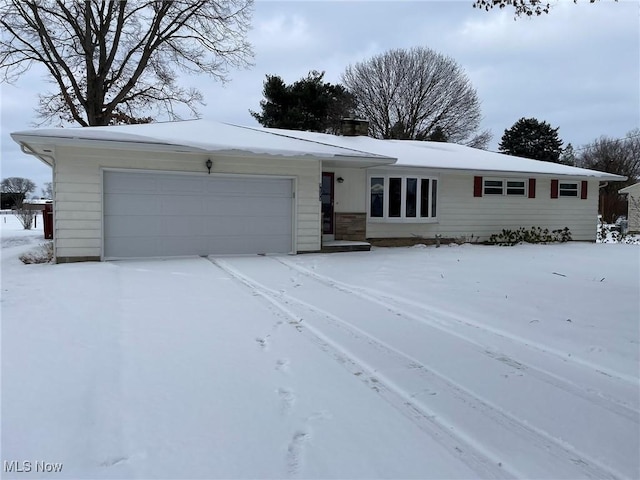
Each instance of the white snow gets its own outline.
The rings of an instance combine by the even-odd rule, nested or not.
[[[475,245],[411,248],[380,248],[367,252],[286,256],[203,258],[54,265],[22,265],[17,255],[42,241],[42,231],[23,232],[10,215],[2,225],[2,478],[639,478],[639,383],[640,247],[632,245],[574,243],[542,246],[490,247]],[[36,472],[36,462],[63,463],[60,474]],[[28,461],[31,473],[16,473]]]
[[[298,138],[360,151],[397,158],[396,167],[412,167],[470,171],[495,172],[508,172],[528,174],[542,174],[600,178],[604,180],[618,180],[626,178],[617,175],[586,169],[502,154],[451,143],[403,140],[380,140],[365,136],[336,136],[313,132],[251,127],[258,131],[267,131],[285,138]]]
[[[53,144],[73,142],[78,145],[84,142],[101,142],[104,147],[110,142],[122,144],[129,148],[147,148],[165,146],[175,151],[230,152],[321,158],[336,158],[348,163],[356,163],[360,166],[380,166],[393,164],[398,167],[408,167],[487,172],[508,172],[522,174],[540,174],[598,178],[602,180],[619,180],[625,178],[617,175],[501,154],[450,143],[397,140],[380,140],[364,136],[349,137],[318,133],[279,129],[240,126],[204,120],[187,121],[101,127],[36,129],[11,133],[12,137],[18,143],[23,142],[29,145],[45,142]]]
[[[166,146],[178,151],[228,152],[226,153],[242,152],[256,154],[290,156],[308,156],[324,158],[340,157],[351,158],[355,161],[366,161],[373,165],[393,163],[394,159],[380,156],[370,153],[353,151],[340,147],[313,142],[276,136],[264,131],[205,120],[190,120],[177,122],[162,122],[146,124],[97,127],[55,128],[20,131],[11,134],[15,141],[29,143],[47,141],[54,144],[72,141],[79,146],[84,142],[103,142],[103,146],[113,143],[125,144],[130,148],[148,148],[154,146]]]

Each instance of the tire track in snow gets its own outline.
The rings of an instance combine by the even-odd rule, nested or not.
[[[544,382],[610,411],[640,425],[640,412],[615,398],[600,395],[591,389],[587,389],[557,374],[533,365],[529,362],[514,358],[495,349],[489,349],[481,343],[465,335],[454,330],[437,317],[446,316],[456,323],[466,327],[479,329],[489,334],[514,343],[526,348],[556,357],[563,362],[568,361],[567,357],[546,348],[531,343],[503,331],[482,325],[446,312],[436,312],[420,303],[400,297],[371,289],[350,285],[327,276],[319,274],[301,266],[276,257],[270,258],[299,273],[305,275],[339,291],[360,297],[365,300],[373,302],[404,318],[421,323],[456,337],[476,347],[481,353],[518,369],[526,369],[527,373]],[[601,368],[569,357],[569,361],[573,361],[584,367],[589,368],[622,381],[630,382],[637,387],[637,380],[629,379],[626,375],[603,372]],[[419,309],[428,316],[414,314],[402,308],[402,304]],[[394,308],[390,307],[390,303],[395,304]]]
[[[300,333],[339,363],[362,382],[374,390],[385,400],[398,410],[449,452],[477,473],[480,478],[503,479],[512,479],[522,476],[499,465],[499,461],[490,457],[452,431],[450,427],[436,420],[436,414],[426,412],[415,404],[411,400],[404,392],[399,392],[383,383],[375,380],[375,370],[349,353],[319,330],[306,322],[302,327],[303,318],[278,299],[284,295],[267,287],[239,272],[223,260],[206,258],[214,265],[261,297],[270,305],[277,308],[291,319],[289,323]],[[290,474],[298,473],[300,464],[300,451],[306,437],[297,437],[295,433],[289,447],[287,458]],[[299,430],[308,434],[306,429]],[[321,418],[326,418],[326,414],[322,414]],[[317,417],[312,415],[311,420]]]
[[[485,428],[499,431],[493,438],[499,438],[503,446],[516,442],[524,444],[530,457],[530,465],[540,465],[575,476],[579,474],[585,478],[618,478],[609,468],[591,461],[570,445],[557,438],[518,419],[446,377],[439,374],[420,362],[367,333],[345,320],[306,302],[269,288],[235,269],[223,260],[209,260],[234,278],[260,294],[269,302],[279,308],[297,322],[302,321],[302,317],[291,310],[292,304],[309,312],[308,317],[340,329],[361,345],[385,355],[385,360],[395,362],[395,370],[412,371],[414,381],[419,380],[437,391],[445,392],[448,397],[464,408],[477,412],[476,421],[485,422]],[[532,472],[518,472],[504,460],[500,462],[493,452],[501,452],[499,446],[489,450],[476,442],[453,424],[441,419],[423,402],[388,377],[376,373],[376,369],[306,321],[303,332],[344,365],[370,387],[416,423],[421,429],[429,434],[454,455],[463,461],[481,476],[495,478],[530,477]]]

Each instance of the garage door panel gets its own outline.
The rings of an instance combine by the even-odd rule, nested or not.
[[[142,215],[125,215],[121,216],[111,216],[105,219],[105,223],[109,225],[112,230],[118,232],[118,236],[122,237],[145,236],[155,236],[161,233],[160,228],[160,218],[156,216]]]
[[[158,219],[159,225],[159,233],[162,235],[175,235],[176,232],[189,232],[190,235],[201,235],[205,234],[204,229],[204,220],[198,216],[178,215],[167,215]]]
[[[207,241],[202,236],[180,235],[172,235],[168,236],[163,236],[158,238],[158,248],[160,253],[155,256],[173,256],[196,255],[204,255],[208,254],[205,247]]]
[[[143,243],[139,242],[132,242],[130,237],[112,237],[109,241],[109,249],[114,252],[117,252],[117,256],[126,258],[127,257],[149,257],[160,256],[159,250],[157,247],[155,239],[152,239]]]
[[[158,178],[158,186],[160,191],[168,193],[183,194],[187,192],[193,195],[202,195],[205,191],[204,184],[204,180],[201,178],[186,176],[171,176],[168,178]]]
[[[147,192],[154,193],[158,192],[158,183],[156,178],[148,177],[134,176],[130,173],[120,172],[105,172],[104,179],[104,183],[105,191],[117,193],[130,192],[134,192],[143,193]]]
[[[291,179],[275,179],[268,177],[242,177],[198,176],[136,172],[104,172],[104,254],[106,258],[146,257],[221,254],[284,253],[292,252],[292,218],[293,214],[292,183]]]
[[[252,196],[271,196],[280,197],[285,196],[290,198],[291,188],[291,181],[286,179],[271,179],[268,183],[262,178],[257,178],[248,177],[244,178],[228,178],[222,183],[217,183],[207,182],[205,188],[205,193],[208,194],[224,196],[236,196],[241,192],[245,192]]]
[[[108,212],[122,212],[131,215],[157,215],[161,213],[161,205],[155,196],[126,193],[114,193],[112,194],[105,194],[104,199],[104,208],[105,214]]]
[[[221,203],[224,212],[239,216],[267,217],[282,216],[284,212],[291,213],[292,209],[291,202],[291,198],[269,198],[268,201],[264,197],[258,198],[246,198],[238,197],[238,199],[230,204],[225,206]]]
[[[203,204],[203,198],[196,196],[170,195],[160,196],[161,208],[161,214],[166,215],[202,215],[204,211]]]
[[[257,232],[255,224],[264,220],[262,217],[241,217],[218,216],[214,217],[206,217],[201,222],[201,231],[203,235],[223,236],[229,232],[239,235],[254,235],[257,233],[261,236],[266,235],[290,235],[290,220],[280,217],[274,217],[268,222],[264,222],[259,231]]]
[[[272,253],[285,241],[290,237],[281,235],[255,238],[257,237],[249,237],[245,235],[238,235],[236,236],[212,237],[208,237],[207,249],[221,255],[238,254],[267,253]]]

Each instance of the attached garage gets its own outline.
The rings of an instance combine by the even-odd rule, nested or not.
[[[195,119],[191,121],[100,127],[46,129],[11,133],[22,149],[52,167],[54,194],[54,253],[56,262],[99,261],[104,259],[308,252],[321,251],[323,239],[374,240],[396,245],[425,240],[469,238],[484,240],[503,229],[540,227],[550,230],[568,228],[574,240],[594,241],[599,182],[625,180],[618,175],[494,153],[454,144],[375,139],[364,136],[338,136],[320,133],[238,126]],[[383,210],[372,216],[372,203],[382,200]],[[384,189],[372,195],[373,179]]]
[[[294,251],[293,238],[294,188],[293,179],[266,176],[202,175],[150,172],[107,171],[103,173],[104,259],[201,255],[288,253]]]

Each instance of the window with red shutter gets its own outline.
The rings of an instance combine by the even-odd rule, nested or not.
[[[530,178],[528,182],[528,198],[535,198],[536,196],[536,179],[534,178]]]
[[[475,176],[474,179],[474,197],[482,197],[483,180],[481,176]]]

